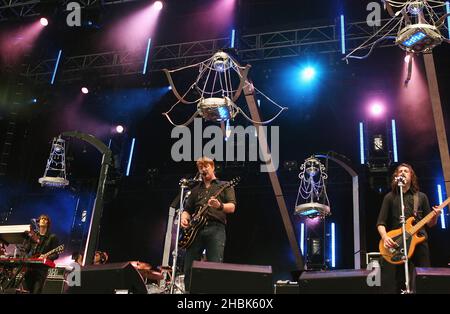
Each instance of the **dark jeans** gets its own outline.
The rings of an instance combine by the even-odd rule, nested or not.
[[[42,268],[38,266],[33,267],[32,265],[26,272],[24,276],[24,285],[27,291],[28,290],[30,293],[35,294],[40,294],[44,285],[46,278],[47,278],[48,270],[47,268]]]
[[[226,236],[225,225],[219,222],[214,222],[208,221],[204,227],[200,230],[192,244],[186,251],[184,261],[185,287],[186,291],[190,291],[190,281],[192,264],[194,260],[200,260],[203,252],[206,248],[206,260],[212,262],[223,262],[224,249],[226,240]]]
[[[382,291],[385,293],[401,293],[401,291],[405,289],[405,268],[404,264],[398,265],[394,265],[387,262],[383,260],[381,267],[381,271]],[[410,260],[408,266],[410,282],[410,288],[414,293],[415,289],[415,267],[431,267],[429,248],[427,242],[425,242],[416,246],[414,254]]]

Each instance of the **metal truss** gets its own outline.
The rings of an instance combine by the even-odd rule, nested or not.
[[[40,15],[40,4],[48,5],[45,1],[39,0],[0,0],[0,22],[6,21],[12,19],[31,17]],[[112,5],[138,1],[139,0],[65,0],[63,1],[55,1],[54,4],[56,6],[61,6],[61,8],[65,8],[68,2],[76,2],[80,4],[81,8],[99,7],[108,5]]]
[[[241,63],[245,63],[280,58],[294,57],[310,53],[341,53],[340,34],[340,26],[334,25],[327,25],[289,30],[240,36],[236,51]],[[138,54],[134,53],[113,51],[95,54],[89,54],[63,58],[56,81],[63,82],[68,82],[82,79],[84,73],[94,73],[98,77],[107,77],[142,74],[145,52],[144,47]],[[150,61],[148,71],[158,71],[165,68],[172,68],[196,63],[205,59],[221,49],[228,49],[230,42],[229,38],[216,39],[157,46],[153,47],[150,56]],[[353,49],[369,38],[378,31],[379,27],[369,27],[365,21],[346,24],[346,42],[347,50]],[[24,75],[36,81],[49,81],[57,58],[42,61],[36,65],[29,65]],[[380,47],[394,46],[393,40],[380,43]],[[382,20],[379,25],[383,25],[388,20]]]
[[[37,5],[42,1],[38,0],[30,0],[26,1],[14,0],[0,0],[0,22],[8,20],[13,18],[26,17],[30,17],[40,15],[37,9]]]

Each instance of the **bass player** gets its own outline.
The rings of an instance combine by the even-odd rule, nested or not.
[[[419,221],[433,210],[436,212],[436,216],[428,222],[427,227],[433,227],[442,211],[436,207],[431,209],[428,198],[425,194],[419,191],[418,179],[411,165],[402,162],[394,171],[391,183],[391,190],[384,198],[379,214],[377,222],[377,228],[385,248],[390,248],[398,246],[387,234],[387,229],[390,230],[401,228],[401,206],[398,183],[396,178],[403,177],[404,182],[403,193],[405,212],[405,220],[414,216],[415,221]],[[400,293],[404,288],[405,280],[404,265],[392,265],[383,260],[381,277],[384,292],[395,293]],[[411,266],[409,267],[413,290],[414,292],[414,276],[412,276],[414,267],[430,267],[430,255],[427,241],[418,244],[410,261]],[[421,229],[420,234],[426,237],[428,236],[425,229]]]

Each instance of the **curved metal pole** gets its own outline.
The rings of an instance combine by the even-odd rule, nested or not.
[[[320,154],[316,154],[313,156],[321,158],[329,159],[337,163],[343,168],[352,176],[353,204],[353,225],[354,247],[354,269],[361,269],[361,249],[360,220],[359,197],[359,185],[358,174],[347,164],[343,161],[333,156]]]
[[[103,209],[103,198],[106,180],[108,174],[109,166],[112,165],[112,150],[102,142],[93,136],[89,134],[82,133],[78,131],[71,131],[69,132],[64,132],[59,136],[77,138],[86,142],[94,146],[99,152],[103,154],[100,173],[98,183],[96,196],[91,216],[88,234],[86,241],[85,249],[83,259],[83,265],[92,264],[97,246]]]

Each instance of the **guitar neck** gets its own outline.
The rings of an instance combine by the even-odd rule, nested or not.
[[[437,215],[435,211],[434,210],[432,211],[420,221],[415,225],[413,227],[410,232],[410,234],[414,234],[418,232],[421,229],[431,220]],[[449,198],[437,207],[439,208],[437,209],[442,209],[450,203],[450,198]]]
[[[47,257],[51,255],[56,252],[57,252],[63,248],[63,246],[58,246],[57,248],[53,249],[50,251],[44,254],[43,253],[44,258],[49,258]]]
[[[410,234],[414,234],[418,232],[421,229],[432,219],[436,216],[436,213],[433,211],[432,211],[420,221],[415,225],[413,227],[410,232]]]
[[[212,197],[216,198],[223,190],[229,186],[231,185],[227,184],[226,185],[222,187],[211,196]],[[199,210],[197,215],[203,215],[205,211],[206,211],[209,206],[210,205],[206,204]]]

